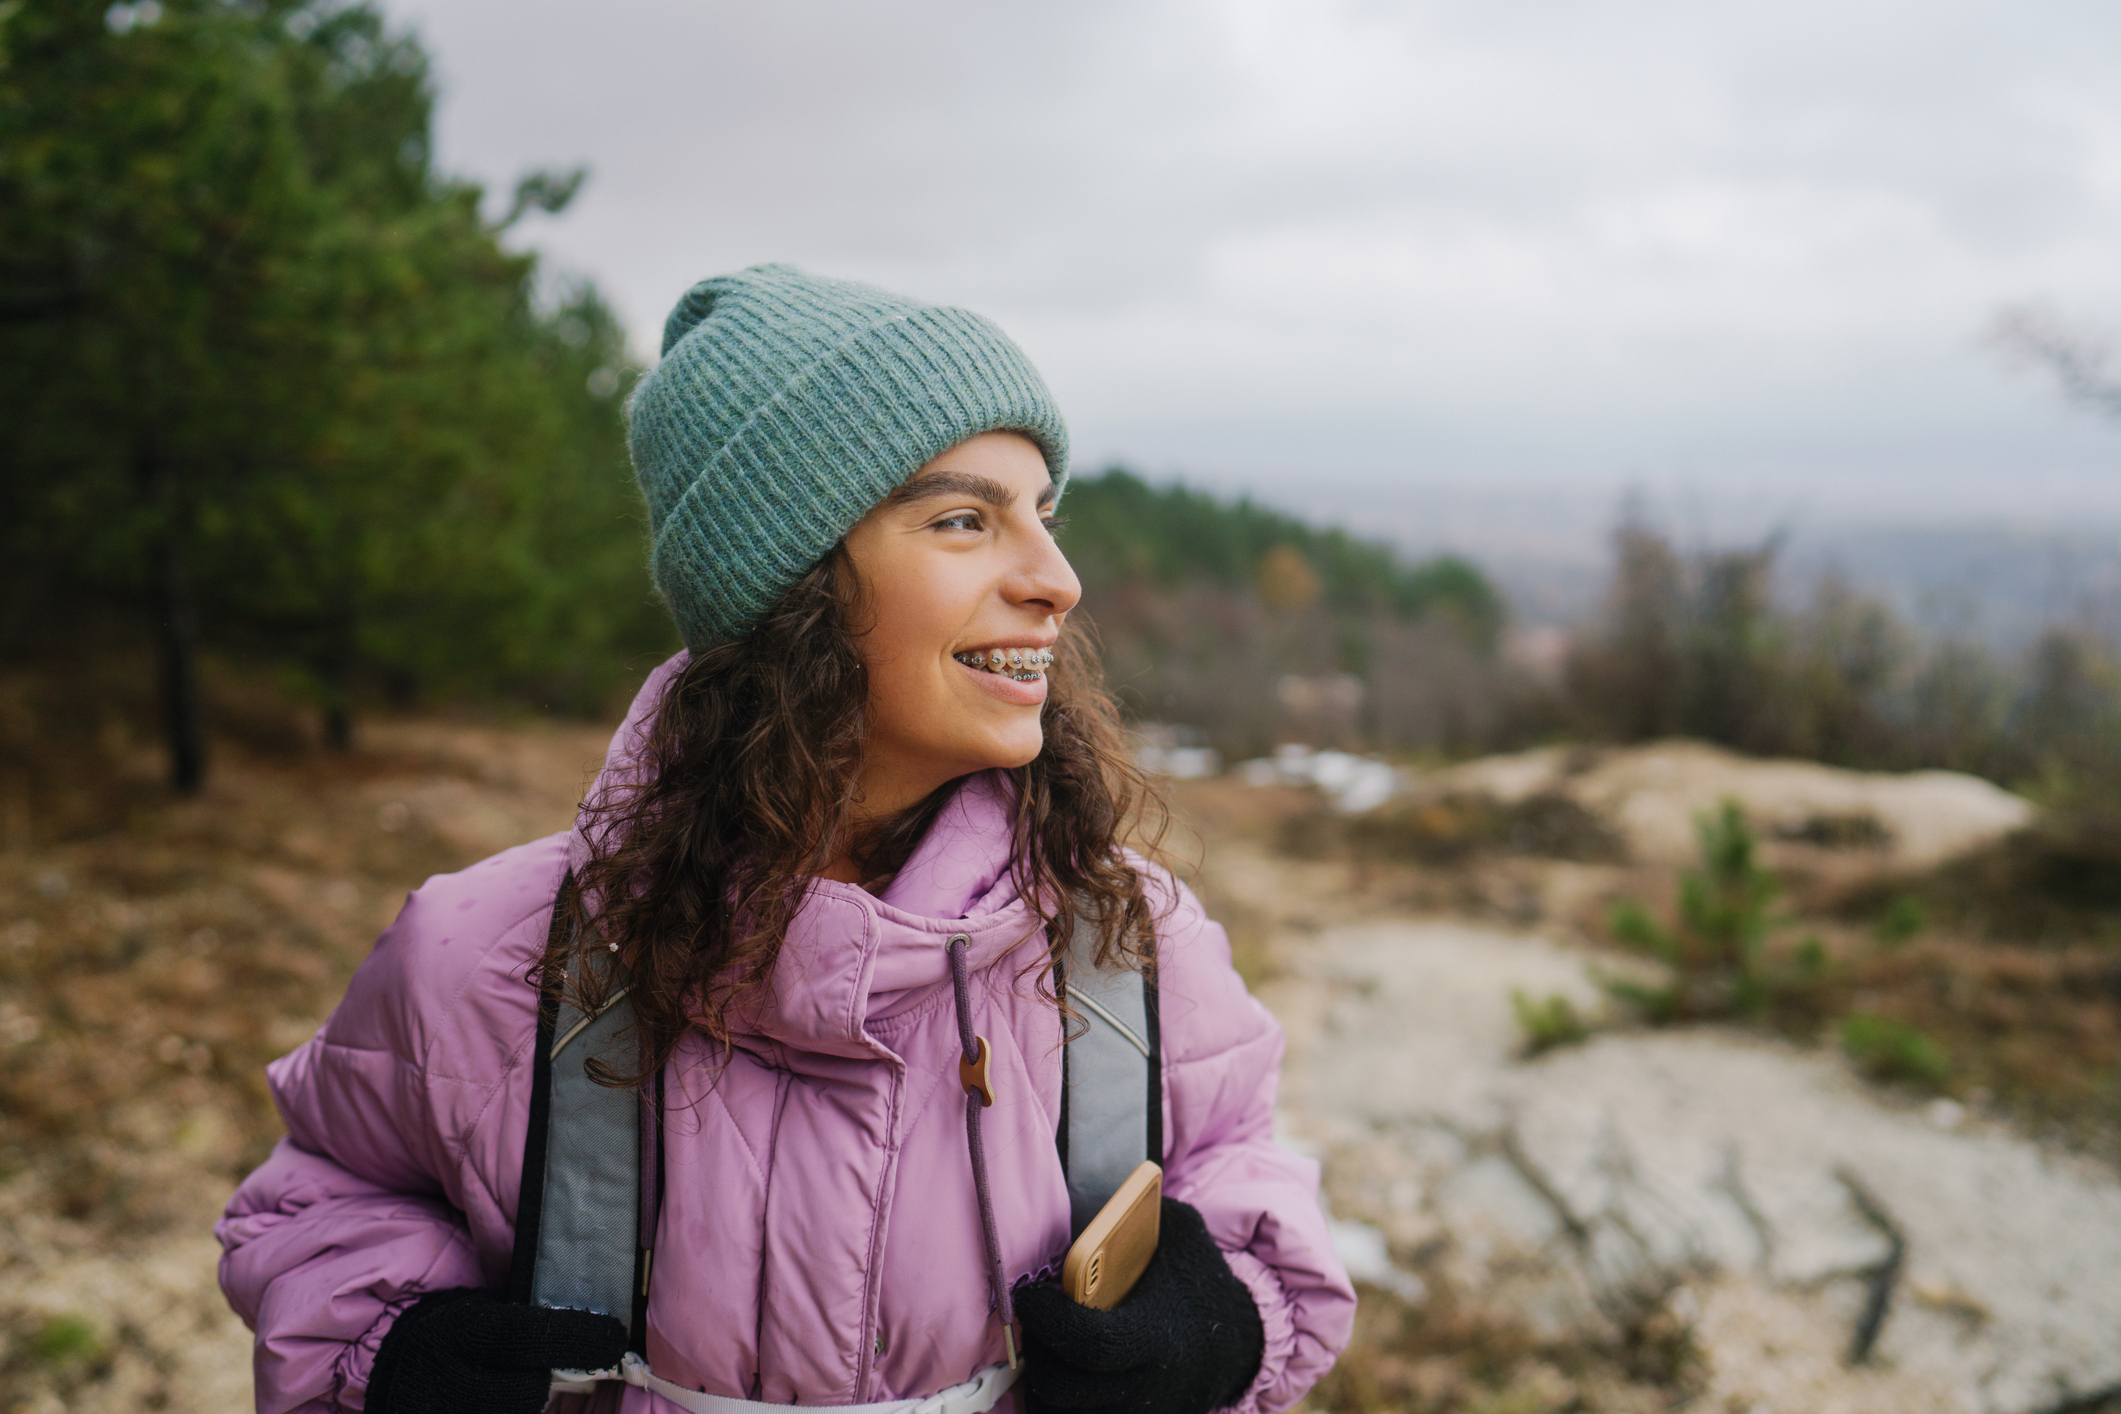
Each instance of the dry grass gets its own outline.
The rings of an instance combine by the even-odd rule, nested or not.
[[[1835,842],[1763,840],[1759,858],[1778,883],[1766,963],[1803,981],[1777,991],[1763,1021],[1792,1038],[1832,1043],[1845,1016],[1880,1017],[1913,1029],[1944,1058],[1940,1075],[1888,1066],[1880,1078],[1896,1087],[1946,1094],[2014,1123],[2027,1133],[2121,1166],[2121,829],[2065,816],[1915,878],[1891,874],[1858,830]],[[1574,935],[1605,971],[1632,961],[1609,933],[1613,905],[1639,899],[1660,923],[1671,923],[1677,870],[1611,861],[1598,831],[1569,816],[1563,831],[1536,808],[1523,815],[1450,798],[1350,822],[1294,792],[1254,806],[1242,834],[1300,860],[1343,864],[1343,901],[1374,909],[1465,917]],[[1190,782],[1179,804],[1212,831],[1222,813],[1193,809]],[[1816,942],[1821,956],[1811,963],[1801,955]]]
[[[1199,896],[1210,917],[1223,925],[1230,940],[1234,965],[1249,987],[1258,988],[1273,976],[1278,966],[1274,944],[1277,921],[1266,908],[1221,885],[1216,872],[1200,867],[1209,850],[1239,842],[1257,846],[1271,844],[1286,828],[1287,820],[1317,811],[1311,792],[1291,787],[1253,788],[1225,778],[1169,783],[1171,827],[1165,841],[1170,864]]]
[[[1858,1011],[1902,1021],[1933,1041],[1946,1059],[1941,1090],[2005,1114],[2028,1132],[2121,1165],[2121,952],[2109,947],[2039,949],[1939,935],[1868,955],[1851,970],[1850,998]]]
[[[1790,896],[1836,945],[1838,1005],[1857,1013],[1883,1017],[1915,1029],[1943,1054],[1943,1076],[1935,1088],[2007,1116],[2028,1132],[2121,1166],[2121,836],[2113,823],[2065,813],[2048,818],[1969,857],[1913,877],[1794,879]]]
[[[1360,1286],[1355,1335],[1347,1352],[1301,1407],[1342,1414],[1560,1414],[1594,1410],[1604,1414],[1646,1414],[1684,1406],[1698,1388],[1698,1360],[1685,1323],[1666,1309],[1651,1314],[1638,1329],[1608,1342],[1541,1339],[1518,1314],[1442,1277],[1443,1262],[1426,1264],[1427,1289],[1418,1307],[1383,1289]]]
[[[263,1065],[312,1033],[412,884],[564,824],[607,735],[605,727],[413,721],[374,723],[353,753],[330,755],[306,745],[304,723],[253,686],[224,684],[213,776],[199,798],[176,801],[159,784],[156,757],[143,738],[144,702],[116,674],[110,683],[17,675],[0,684],[0,817],[9,823],[0,862],[0,1280],[0,1408],[218,1408],[247,1381],[244,1337],[215,1294],[209,1226],[236,1181],[265,1154],[281,1129],[264,1087]]]

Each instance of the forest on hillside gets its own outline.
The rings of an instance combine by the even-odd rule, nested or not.
[[[582,174],[531,173],[493,219],[479,187],[439,172],[432,161],[433,88],[427,55],[367,6],[174,0],[112,5],[56,0],[0,10],[0,370],[9,408],[0,430],[0,643],[17,660],[151,649],[175,782],[188,789],[205,769],[201,655],[266,666],[344,742],[355,702],[500,692],[586,709],[615,690],[629,655],[661,645],[668,633],[641,583],[634,502],[617,427],[618,396],[632,372],[617,324],[593,288],[551,275],[506,240],[524,213],[564,207]]]
[[[1102,644],[1108,682],[1133,717],[1177,728],[1231,755],[1256,753],[1281,740],[1398,751],[1465,750],[1510,734],[1508,715],[1526,696],[1518,673],[1499,654],[1508,611],[1498,591],[1475,566],[1450,555],[1411,564],[1385,545],[1310,524],[1243,499],[1231,503],[1183,485],[1153,486],[1116,467],[1098,476],[1073,478],[1062,503],[1062,543],[1085,586],[1085,606]]]

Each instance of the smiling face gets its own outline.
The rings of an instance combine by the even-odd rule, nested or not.
[[[1081,592],[1079,582],[1052,537],[1052,507],[1057,494],[1038,446],[1018,433],[990,432],[968,439],[930,461],[848,532],[844,544],[861,588],[856,621],[866,629],[857,642],[868,672],[870,721],[861,777],[862,813],[871,818],[909,807],[949,780],[984,769],[1025,765],[1043,748],[1041,717],[1048,682],[1033,662],[1010,668],[1008,654],[1029,655],[1051,647]],[[998,650],[1003,671],[969,665],[975,655],[990,663]]]

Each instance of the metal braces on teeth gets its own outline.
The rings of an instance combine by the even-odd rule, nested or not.
[[[1054,653],[1049,649],[996,648],[988,651],[969,651],[952,655],[960,662],[972,667],[1009,676],[1019,681],[1036,680],[1054,660]]]

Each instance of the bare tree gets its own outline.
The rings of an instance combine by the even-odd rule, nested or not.
[[[2106,341],[2070,325],[2049,311],[2033,306],[2017,306],[2003,309],[1990,324],[1987,339],[2015,361],[2040,368],[2057,380],[2068,397],[2109,416],[2121,417],[2121,373],[2114,369],[2114,350]]]

